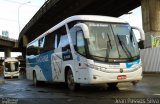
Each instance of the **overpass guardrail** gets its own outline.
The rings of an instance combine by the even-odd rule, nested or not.
[[[0,38],[6,40],[13,41],[14,42],[18,42],[18,40],[11,38],[3,36],[0,35]]]

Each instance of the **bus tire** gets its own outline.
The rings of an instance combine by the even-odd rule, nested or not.
[[[111,88],[115,88],[116,87],[118,83],[107,83],[107,85]]]
[[[37,78],[35,70],[33,73],[33,82],[34,86],[37,86],[39,84],[39,80],[38,82]]]
[[[80,85],[79,83],[75,83],[74,81],[74,77],[72,72],[70,68],[67,72],[67,84],[68,88],[72,91],[74,91],[79,90],[77,89],[81,86]]]
[[[136,86],[139,81],[132,81],[131,84],[132,82],[133,86]]]

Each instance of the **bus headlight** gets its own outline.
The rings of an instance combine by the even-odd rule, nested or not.
[[[95,65],[91,64],[83,63],[87,66],[86,67],[92,68],[93,70],[94,66]]]
[[[140,69],[141,67],[142,69],[142,65],[138,65],[132,68],[134,69],[131,71],[135,71]]]
[[[95,64],[95,70],[99,70],[99,72],[101,68],[99,67],[101,66],[96,66]]]
[[[136,70],[140,69],[142,66],[143,65],[139,65],[134,69]]]
[[[99,71],[106,72],[107,70],[107,68],[98,66],[94,66],[96,67],[94,69]]]
[[[93,65],[94,64],[89,64],[85,63],[86,66],[93,69],[104,72],[107,72],[107,68],[99,66]]]

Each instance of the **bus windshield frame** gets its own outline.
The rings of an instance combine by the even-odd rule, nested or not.
[[[7,61],[9,62],[5,62],[5,70],[3,71],[8,72],[12,72],[19,71],[18,66],[19,68],[19,64],[18,61]]]
[[[133,32],[132,29],[128,23],[115,23],[89,22],[83,22],[88,26],[89,36],[90,36],[86,44],[88,45],[88,51],[90,58],[95,59],[93,60],[112,62],[126,62],[135,60],[140,58],[140,54],[138,46],[137,41]]]

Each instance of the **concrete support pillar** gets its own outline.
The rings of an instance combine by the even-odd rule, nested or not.
[[[145,48],[148,48],[155,47],[155,44],[159,45],[160,47],[160,0],[141,0],[142,12],[143,28],[145,32],[146,38],[145,42],[144,43]],[[158,40],[159,40],[159,41],[155,41],[155,39]]]
[[[23,47],[26,47],[28,43],[28,39],[26,35],[23,35]]]
[[[21,61],[21,67],[26,67],[26,48],[24,46],[22,49],[22,53],[23,61]]]
[[[25,61],[26,58],[26,48],[23,48],[22,51],[22,56]]]
[[[11,50],[12,49],[9,48],[5,49],[5,53],[4,51],[5,55],[4,53],[5,57],[5,58],[10,57],[11,57]]]

